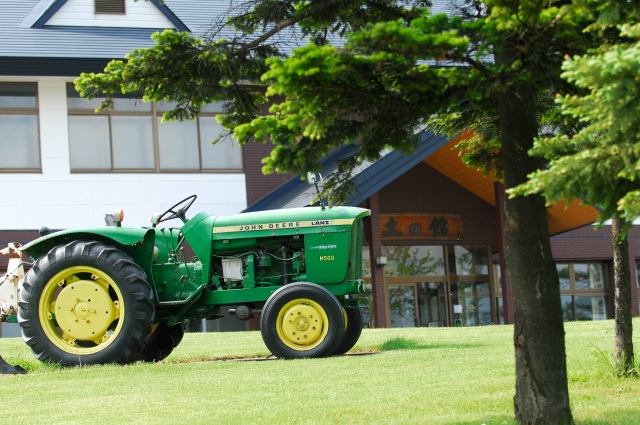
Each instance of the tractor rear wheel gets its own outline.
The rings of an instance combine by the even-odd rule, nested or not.
[[[158,362],[165,359],[182,340],[185,332],[184,324],[179,324],[172,326],[168,326],[166,322],[161,322],[154,326],[152,333],[148,340],[145,344],[138,358],[140,360],[146,362]]]
[[[261,334],[267,347],[277,358],[311,358],[328,356],[332,354],[344,336],[345,322],[342,307],[336,297],[322,286],[311,283],[294,283],[283,286],[273,293],[265,304],[261,319]]]
[[[24,340],[31,348],[36,358],[46,362],[58,363],[67,366],[114,363],[127,364],[136,360],[150,334],[154,316],[153,294],[144,272],[129,255],[111,245],[95,241],[74,241],[64,245],[59,245],[37,260],[26,276],[20,298],[18,318]]]
[[[343,309],[346,321],[345,333],[340,343],[334,351],[332,355],[342,355],[349,351],[357,342],[362,332],[362,328],[363,320],[360,308],[356,307],[348,307]]]

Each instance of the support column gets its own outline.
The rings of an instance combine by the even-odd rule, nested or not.
[[[369,243],[369,249],[371,269],[371,275],[373,302],[373,310],[372,315],[374,328],[383,328],[387,327],[386,296],[384,282],[384,268],[376,266],[376,258],[382,255],[382,250],[380,228],[379,197],[377,192],[365,201],[367,206],[372,212],[366,227],[367,235]]]
[[[494,182],[494,191],[497,223],[499,227],[500,243],[499,256],[499,260],[502,283],[503,309],[505,324],[514,324],[515,301],[513,295],[506,263],[506,238],[504,218],[505,216],[505,192],[503,184],[499,182]]]

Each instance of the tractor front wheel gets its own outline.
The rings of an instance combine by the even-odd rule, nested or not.
[[[261,334],[267,347],[277,358],[312,358],[328,356],[332,354],[344,336],[345,326],[345,321],[341,305],[334,295],[322,286],[311,283],[293,283],[284,286],[273,293],[265,304],[261,319]]]
[[[136,360],[150,334],[154,316],[153,294],[143,271],[128,254],[110,245],[95,241],[74,241],[56,247],[38,259],[26,276],[20,298],[18,318],[24,340],[31,348],[36,358],[46,362],[58,363],[67,366],[114,363],[126,364]]]

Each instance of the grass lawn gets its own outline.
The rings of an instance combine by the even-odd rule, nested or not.
[[[0,375],[0,409],[5,423],[25,424],[308,424],[513,424],[514,364],[511,325],[471,328],[366,329],[351,355],[331,358],[299,360],[264,360],[269,355],[258,332],[187,334],[179,347],[163,363],[122,366],[95,366],[80,368],[61,368],[38,363],[20,338],[0,339],[0,353],[9,363],[22,365],[30,371],[27,375]],[[615,378],[601,353],[613,354],[614,323],[610,321],[565,323],[570,395],[573,414],[577,424],[640,424],[640,378]],[[640,354],[639,319],[635,319],[634,344]]]

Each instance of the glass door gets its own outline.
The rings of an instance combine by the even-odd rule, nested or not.
[[[418,315],[416,291],[416,284],[395,284],[388,286],[388,290],[390,313],[390,324],[392,328],[410,327],[414,327],[418,326]]]
[[[492,323],[491,316],[491,306],[489,292],[489,282],[455,282],[451,284],[451,301],[452,305],[454,326],[471,326],[488,325]]]
[[[448,326],[446,307],[447,300],[445,286],[445,282],[422,282],[417,283],[419,314],[419,326],[424,327],[439,327]]]
[[[416,283],[396,283],[387,285],[389,301],[390,327],[441,327],[450,325],[447,319],[447,295],[446,286],[444,282],[420,282]]]

